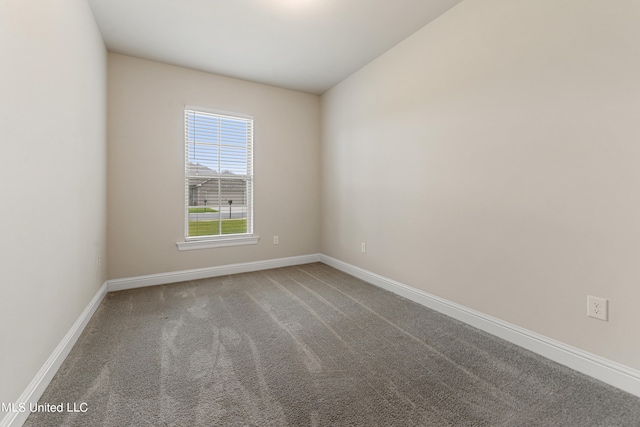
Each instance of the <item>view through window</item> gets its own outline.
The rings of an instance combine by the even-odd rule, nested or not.
[[[186,107],[185,112],[185,201],[185,234],[187,239],[198,239],[219,236],[247,235],[252,233],[252,205],[253,171],[252,153],[253,137],[253,119],[247,117],[219,114]]]

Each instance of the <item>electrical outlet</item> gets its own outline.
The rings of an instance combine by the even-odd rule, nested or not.
[[[362,242],[361,245],[361,251],[362,253],[366,253],[366,243]]]
[[[96,269],[98,273],[100,273],[102,268],[102,260],[100,255],[98,255],[96,259]]]
[[[278,245],[279,243],[279,236],[275,235],[277,236],[273,236],[273,243],[274,245]]]
[[[588,295],[587,298],[587,316],[606,321],[608,321],[608,300],[603,298],[596,297]]]

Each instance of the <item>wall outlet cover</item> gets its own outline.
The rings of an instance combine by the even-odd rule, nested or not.
[[[608,300],[603,298],[587,295],[587,316],[591,317],[605,321],[608,321]]]

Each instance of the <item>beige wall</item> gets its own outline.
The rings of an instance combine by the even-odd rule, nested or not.
[[[106,51],[86,1],[4,0],[0,4],[0,194],[1,198],[0,223],[2,227],[0,241],[0,386],[0,402],[15,402],[65,335],[105,280],[105,273],[97,268],[96,258],[106,254]]]
[[[635,328],[640,322],[636,301],[640,299],[640,197],[640,131],[636,123],[640,107],[639,2],[626,0],[606,4],[596,0],[480,0],[464,2],[324,95],[318,97],[113,54],[107,54],[85,1],[7,0],[0,3],[0,185],[2,195],[0,261],[0,402],[15,402],[106,278],[117,278],[321,252],[640,370],[640,345]],[[256,143],[255,232],[263,237],[259,245],[180,252],[174,246],[183,236],[182,106],[188,104],[254,115]],[[587,293],[611,299],[610,321],[605,323],[584,316]],[[98,268],[96,258],[109,255],[109,272]],[[360,242],[368,242],[367,254],[359,253]],[[271,245],[271,236],[280,235],[280,246]],[[106,157],[109,187],[107,208]]]
[[[322,99],[323,129],[322,168],[322,252],[326,254],[639,370],[640,366],[638,330],[640,323],[640,128],[640,1],[626,0],[605,3],[599,0],[466,0],[325,94]],[[610,299],[610,322],[604,322],[586,317],[586,294]],[[368,243],[367,254],[360,253],[360,242]]]
[[[319,183],[320,97],[110,53],[108,63],[109,98],[108,115],[108,222],[108,275],[111,279],[316,253],[319,248]],[[184,136],[183,107],[189,105],[254,115],[255,186],[254,191],[254,233],[262,237],[257,245],[179,252],[175,242],[184,241]],[[280,245],[272,245],[272,235],[279,235]]]

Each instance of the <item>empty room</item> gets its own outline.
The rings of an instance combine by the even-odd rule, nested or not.
[[[0,427],[81,426],[640,426],[640,24],[640,1],[581,0],[0,0]]]

